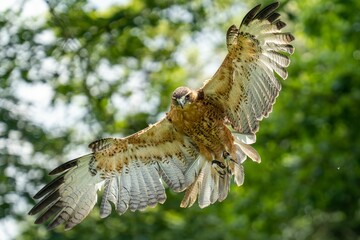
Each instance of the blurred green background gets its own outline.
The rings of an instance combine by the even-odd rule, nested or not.
[[[169,106],[171,92],[180,85],[201,86],[202,81],[212,76],[226,54],[225,35],[227,28],[234,23],[239,24],[246,12],[259,3],[267,4],[271,1],[236,0],[196,1],[130,0],[112,1],[113,6],[99,7],[95,1],[78,0],[22,1],[0,13],[0,210],[1,239],[93,239],[333,239],[360,239],[360,0],[334,1],[320,0],[282,1],[279,11],[283,19],[288,25],[286,29],[294,34],[296,50],[289,68],[289,76],[269,118],[262,122],[255,146],[262,157],[262,164],[245,161],[245,184],[240,189],[233,184],[228,199],[201,210],[197,206],[182,210],[179,205],[183,195],[167,191],[168,199],[165,204],[142,212],[128,212],[121,217],[114,213],[106,219],[100,219],[97,207],[80,225],[65,233],[61,227],[48,232],[43,225],[33,225],[34,217],[27,216],[27,212],[34,203],[31,196],[50,180],[46,173],[57,165],[87,152],[87,144],[97,138],[109,136],[123,136],[139,130],[163,116]],[[40,14],[28,14],[40,9],[45,8]]]

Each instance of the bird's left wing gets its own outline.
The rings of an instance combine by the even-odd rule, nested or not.
[[[92,153],[65,163],[49,173],[59,176],[40,190],[33,198],[38,199],[43,199],[30,210],[29,215],[40,214],[35,222],[39,224],[52,219],[48,227],[53,228],[63,223],[65,224],[65,229],[70,229],[82,221],[89,213],[97,201],[97,191],[104,187],[103,197],[100,207],[100,217],[107,217],[111,212],[112,208],[110,203],[114,204],[116,210],[122,215],[128,208],[132,211],[141,210],[149,206],[155,206],[158,202],[163,203],[166,198],[165,191],[161,179],[173,190],[177,192],[183,191],[187,186],[184,174],[189,165],[199,157],[198,148],[186,137],[176,132],[170,122],[165,118],[157,123],[143,130],[128,137],[119,139],[109,138],[95,141],[88,146],[92,149]]]
[[[281,87],[274,74],[275,71],[281,78],[286,79],[287,75],[286,67],[290,64],[290,59],[282,53],[292,54],[295,48],[289,43],[295,39],[290,33],[283,33],[281,30],[286,24],[277,18],[281,15],[275,12],[279,4],[273,3],[259,11],[260,5],[252,9],[244,18],[239,28],[234,25],[230,27],[227,33],[227,41],[228,53],[224,61],[221,66],[212,78],[200,89],[205,94],[205,98],[217,105],[225,111],[227,118],[236,131],[243,134],[252,135],[256,133],[258,129],[258,124],[261,119],[269,114]]]

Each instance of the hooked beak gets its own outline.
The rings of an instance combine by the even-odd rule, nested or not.
[[[177,105],[179,105],[183,110],[183,108],[185,104],[185,98],[181,97],[183,98],[177,99],[179,98],[172,98],[176,101]]]
[[[184,98],[180,98],[182,99],[176,99],[178,103],[181,107],[183,110],[183,108],[185,104],[185,102]]]

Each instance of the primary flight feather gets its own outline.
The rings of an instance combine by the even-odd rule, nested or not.
[[[39,224],[51,220],[48,226],[50,229],[65,223],[65,229],[70,229],[81,222],[93,208],[97,201],[97,193],[103,186],[104,192],[100,207],[100,217],[107,217],[112,211],[112,202],[118,214],[122,214],[128,210],[134,211],[165,202],[166,196],[163,181],[175,192],[185,191],[185,195],[181,203],[181,207],[191,207],[198,198],[199,207],[204,207],[226,198],[229,191],[230,181],[233,175],[235,183],[239,186],[243,184],[244,178],[243,162],[248,157],[257,162],[261,161],[258,153],[249,145],[255,142],[255,135],[259,127],[259,121],[268,116],[279,93],[281,86],[274,73],[284,79],[288,78],[286,68],[290,63],[288,56],[294,52],[294,47],[289,43],[295,39],[290,33],[285,33],[280,30],[287,25],[279,19],[279,14],[275,12],[280,4],[274,2],[261,10],[259,5],[249,11],[238,28],[234,25],[229,28],[226,35],[226,41],[228,52],[222,64],[213,77],[205,83],[200,89],[194,90],[184,87],[177,88],[172,95],[170,110],[163,119],[145,129],[125,138],[108,138],[99,140],[90,144],[91,153],[68,162],[51,171],[49,175],[58,175],[55,179],[40,190],[33,198],[41,200],[30,210],[29,215],[39,214],[35,222]]]

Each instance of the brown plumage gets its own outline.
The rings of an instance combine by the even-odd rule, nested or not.
[[[104,186],[104,192],[100,207],[101,218],[108,216],[112,209],[110,202],[114,204],[116,211],[122,214],[128,209],[135,211],[164,202],[166,198],[162,180],[175,192],[186,191],[180,207],[191,207],[197,198],[200,208],[216,202],[224,200],[228,194],[231,177],[234,176],[235,183],[239,186],[243,184],[244,176],[242,163],[248,157],[260,163],[260,155],[249,145],[255,142],[255,135],[258,130],[259,122],[270,113],[281,86],[274,75],[274,71],[284,80],[287,76],[286,68],[290,63],[289,57],[280,52],[292,54],[294,49],[290,42],[295,38],[289,33],[281,33],[285,23],[278,19],[280,15],[274,12],[280,4],[274,3],[259,11],[260,5],[256,6],[245,16],[239,28],[233,25],[229,29],[226,36],[228,54],[216,74],[198,90],[193,90],[186,87],[179,87],[173,92],[171,107],[165,118],[143,130],[125,138],[108,138],[95,141],[89,145],[92,153],[68,162],[53,170],[50,175],[60,175],[39,191],[33,198],[42,200],[30,210],[29,215],[39,214],[36,223],[42,223],[52,218],[48,227],[52,228],[64,223],[66,229],[72,228],[85,218],[97,202],[97,191]]]

